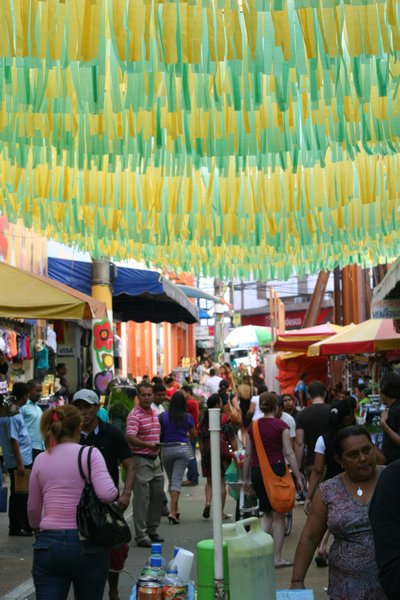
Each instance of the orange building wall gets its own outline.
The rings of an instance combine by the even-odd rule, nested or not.
[[[153,334],[152,327],[152,323],[148,322],[142,323],[136,323],[131,321],[127,323],[127,371],[135,377],[140,377],[145,374],[152,376],[156,375],[159,371],[160,365],[155,363],[153,356],[153,348],[156,341]],[[164,339],[164,376],[180,365],[180,358],[183,356],[195,357],[195,325],[163,323]]]

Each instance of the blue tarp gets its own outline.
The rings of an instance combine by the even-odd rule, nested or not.
[[[167,321],[173,323],[179,322],[194,323],[198,321],[198,312],[196,306],[190,302],[182,290],[155,271],[117,267],[117,276],[113,283],[113,309],[117,317],[124,321],[132,320],[138,322],[148,321],[155,322]],[[87,262],[53,258],[48,258],[48,277],[90,295],[91,293],[92,264]]]

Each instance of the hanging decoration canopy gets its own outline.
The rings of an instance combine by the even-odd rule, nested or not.
[[[400,3],[393,0],[180,0],[3,0],[0,4],[0,211],[14,222],[17,218],[52,238],[89,251],[94,256],[142,259],[169,268],[225,277],[281,278],[351,263],[366,264],[388,259],[400,253],[399,219],[400,125]]]

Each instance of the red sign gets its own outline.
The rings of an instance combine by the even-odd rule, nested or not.
[[[285,330],[298,329],[302,327],[306,313],[306,310],[298,310],[294,311],[287,311],[285,315]],[[260,314],[262,315],[242,316],[242,325],[251,325],[270,326],[270,315]],[[316,325],[322,324],[332,320],[333,316],[333,310],[332,306],[327,308],[322,308],[319,313]]]

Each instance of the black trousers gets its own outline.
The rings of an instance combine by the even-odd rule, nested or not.
[[[28,493],[15,493],[15,478],[19,476],[16,474],[17,468],[9,468],[8,471],[10,478],[10,489],[9,508],[8,512],[9,518],[9,528],[10,532],[15,532],[23,529],[27,531],[31,531],[28,519],[27,511]],[[31,465],[24,467],[30,470]]]

